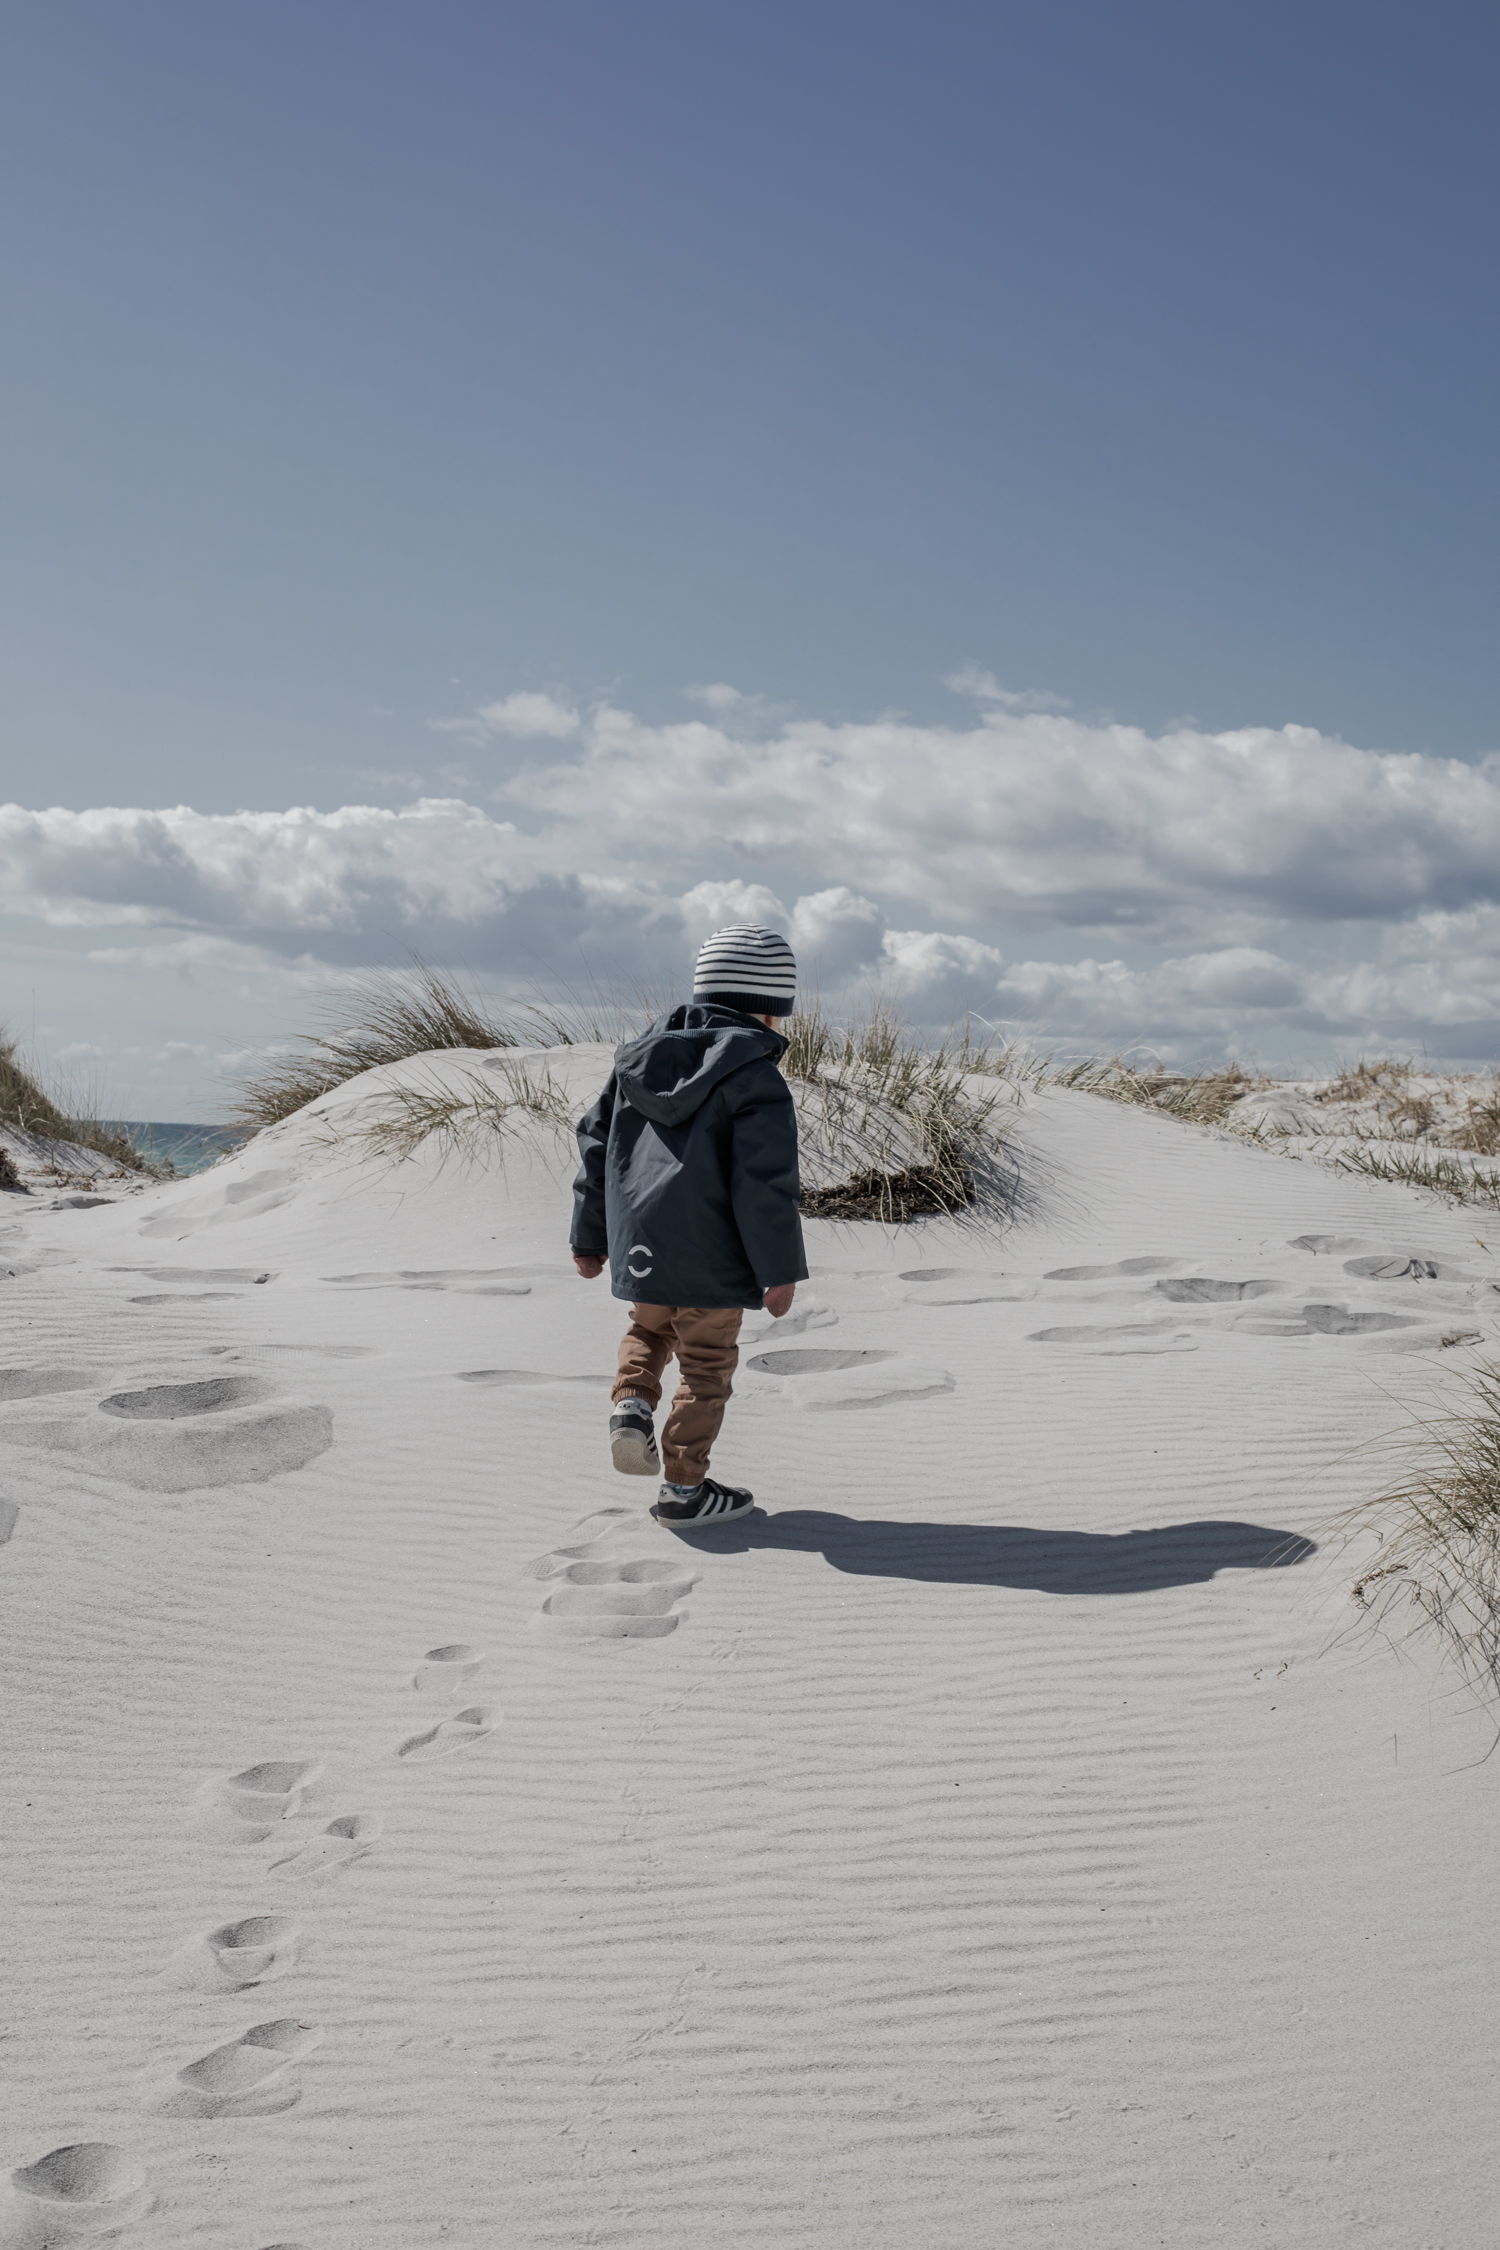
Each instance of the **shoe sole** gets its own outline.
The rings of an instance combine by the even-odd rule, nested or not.
[[[613,1466],[619,1473],[660,1477],[661,1463],[654,1435],[644,1429],[639,1433],[628,1428],[612,1433],[611,1448]]]
[[[652,1511],[661,1527],[671,1530],[714,1528],[742,1521],[755,1512],[754,1500],[741,1507],[708,1515],[683,1517],[669,1516],[662,1513],[659,1506]]]

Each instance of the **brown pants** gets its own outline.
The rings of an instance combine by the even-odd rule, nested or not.
[[[736,1340],[743,1316],[741,1308],[695,1308],[632,1304],[630,1324],[620,1344],[612,1400],[641,1397],[655,1409],[661,1398],[661,1374],[675,1354],[681,1378],[660,1436],[665,1479],[683,1485],[697,1485],[707,1473],[711,1448],[720,1429],[738,1358]]]

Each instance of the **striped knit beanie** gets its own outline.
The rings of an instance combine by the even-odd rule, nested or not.
[[[697,1001],[717,1001],[753,1014],[782,1017],[792,1014],[795,1002],[796,970],[794,955],[785,938],[762,926],[729,926],[714,933],[703,945],[697,957],[693,996]]]

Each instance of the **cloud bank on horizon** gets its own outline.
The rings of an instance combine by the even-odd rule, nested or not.
[[[786,927],[809,982],[831,995],[877,985],[931,1023],[963,1010],[1068,1043],[1145,1044],[1182,1059],[1240,1052],[1274,1061],[1355,1044],[1397,1043],[1473,1060],[1500,1053],[1500,765],[1363,750],[1300,726],[1149,734],[1072,717],[1051,698],[1011,695],[972,669],[951,683],[979,700],[978,716],[951,729],[890,718],[846,724],[781,717],[724,685],[692,691],[705,716],[658,726],[605,703],[585,711],[555,696],[521,692],[438,726],[456,750],[493,769],[471,796],[423,796],[405,805],[202,814],[189,809],[0,810],[0,889],[10,914],[81,938],[88,960],[141,973],[240,974],[280,966],[301,976],[401,958],[403,947],[464,963],[505,990],[563,989],[587,977],[684,984],[692,948],[719,922],[756,918]]]

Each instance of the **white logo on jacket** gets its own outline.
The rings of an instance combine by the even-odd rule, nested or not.
[[[648,1278],[654,1263],[654,1254],[647,1245],[632,1245],[627,1255],[627,1277],[636,1280]],[[638,1266],[634,1261],[639,1257],[644,1259],[646,1264]]]

